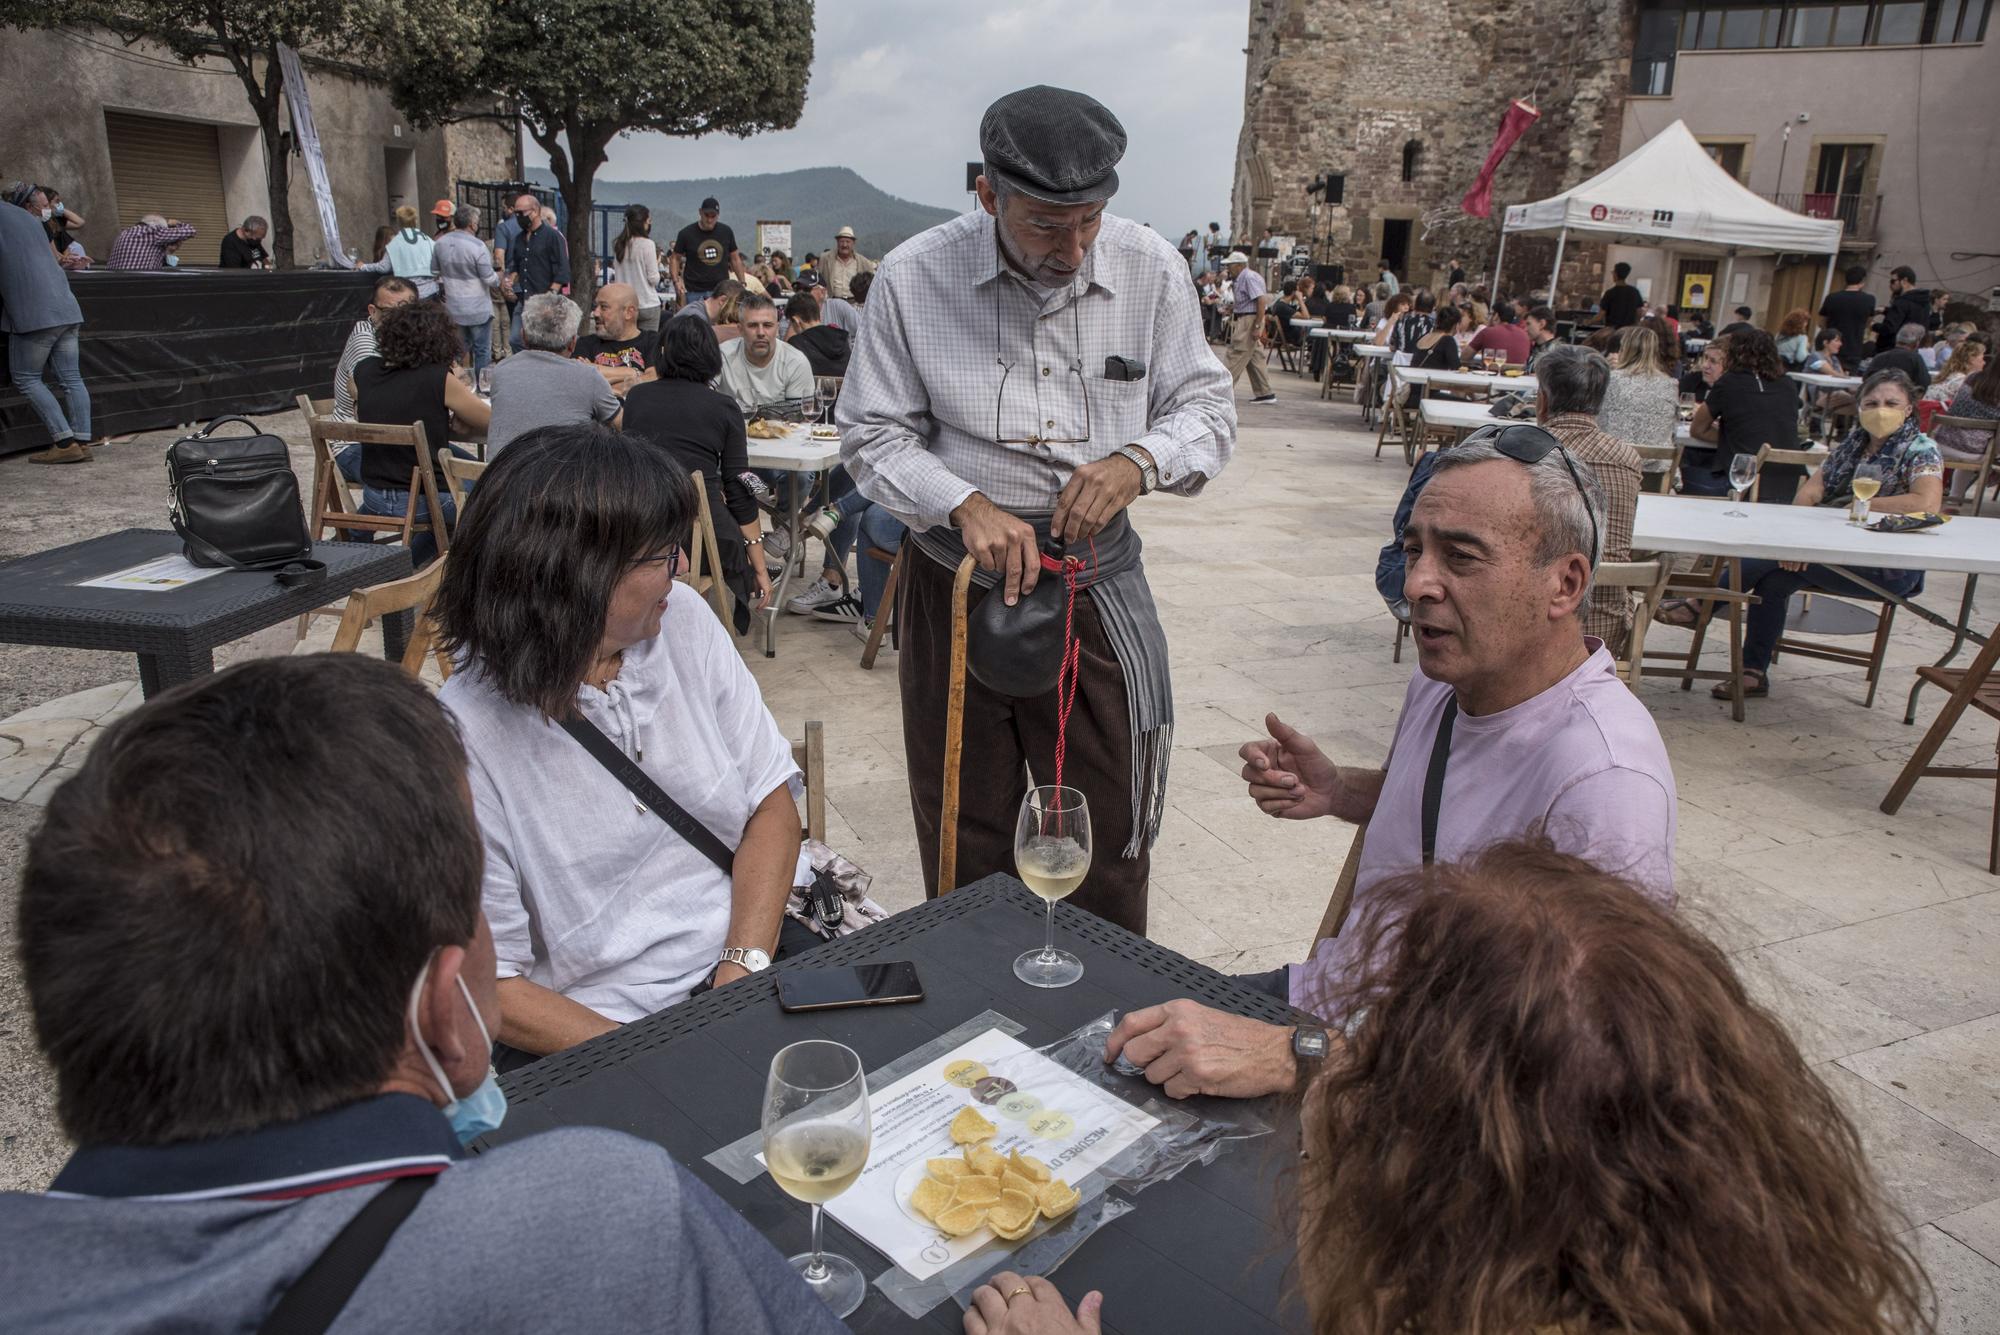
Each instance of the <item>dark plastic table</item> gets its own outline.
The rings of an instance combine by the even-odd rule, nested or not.
[[[1085,978],[1066,989],[1038,990],[1014,979],[1011,961],[1043,940],[1043,905],[1012,877],[997,874],[773,967],[780,970],[880,960],[914,960],[927,995],[921,1003],[787,1015],[779,1010],[770,974],[734,982],[501,1078],[510,1103],[507,1121],[480,1149],[562,1125],[604,1125],[664,1146],[788,1256],[809,1246],[809,1208],[782,1194],[766,1175],[741,1186],[703,1162],[706,1155],[756,1129],[770,1058],[787,1043],[822,1037],[849,1045],[874,1070],[989,1009],[1025,1024],[1022,1043],[1046,1045],[1104,1013],[1188,996],[1222,1009],[1286,1024],[1296,1019],[1284,1006],[1208,968],[1084,912],[1057,906],[1058,942],[1085,961]],[[1267,1100],[1255,1109],[1278,1130],[1231,1147],[1214,1161],[1137,1194],[1134,1210],[1090,1236],[1051,1278],[1072,1304],[1093,1288],[1105,1292],[1105,1331],[1250,1333],[1304,1329],[1303,1314],[1283,1293],[1293,1243],[1279,1206],[1280,1173],[1296,1158],[1296,1124],[1279,1100]],[[913,1322],[871,1283],[889,1262],[828,1216],[825,1245],[856,1260],[871,1280],[868,1299],[847,1321],[855,1332],[961,1331],[962,1311],[948,1300]]]
[[[401,546],[330,542],[314,544],[313,555],[328,566],[326,580],[309,587],[285,588],[267,572],[228,572],[167,592],[79,587],[83,582],[181,551],[181,540],[171,531],[131,529],[0,563],[0,642],[129,652],[137,654],[143,693],[146,697],[213,671],[213,648],[340,599],[357,589],[411,574],[409,550]],[[400,660],[414,617],[406,613],[382,618],[386,658]]]

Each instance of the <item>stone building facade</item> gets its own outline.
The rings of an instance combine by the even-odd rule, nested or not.
[[[0,84],[17,94],[0,101],[0,172],[53,185],[88,223],[76,233],[90,255],[105,258],[118,229],[148,212],[164,211],[197,223],[202,232],[181,247],[183,265],[214,265],[223,232],[249,215],[269,215],[270,205],[261,133],[242,86],[220,56],[188,66],[147,42],[127,46],[101,29],[8,30],[0,46]],[[425,213],[438,198],[453,197],[456,180],[519,180],[523,168],[515,119],[500,106],[439,130],[417,131],[391,106],[385,89],[309,60],[305,69],[345,249],[366,258],[377,229],[405,202]],[[308,266],[325,258],[327,249],[303,158],[294,149],[287,188],[297,265]]]
[[[1348,279],[1374,278],[1376,260],[1388,255],[1405,282],[1433,283],[1455,255],[1472,275],[1491,277],[1505,206],[1555,194],[1616,162],[1632,50],[1633,0],[1250,0],[1244,124],[1239,137],[1231,230],[1239,242],[1274,234],[1312,245],[1314,264],[1344,264]],[[1466,218],[1457,204],[1478,173],[1507,107],[1517,97],[1537,106],[1541,114],[1504,161],[1495,178],[1491,219]],[[1504,291],[1547,288],[1554,242],[1512,237],[1505,253]],[[1565,248],[1560,292],[1568,299],[1588,300],[1603,288],[1604,247],[1571,243]],[[1342,202],[1330,205],[1308,195],[1310,184],[1328,175],[1345,178]]]

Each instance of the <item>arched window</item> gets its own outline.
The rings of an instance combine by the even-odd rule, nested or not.
[[[1404,183],[1414,182],[1421,161],[1422,147],[1420,141],[1412,139],[1405,143],[1402,153],[1402,179]]]

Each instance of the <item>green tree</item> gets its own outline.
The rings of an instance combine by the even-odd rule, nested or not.
[[[516,106],[529,134],[547,153],[568,213],[567,231],[575,296],[587,310],[595,292],[595,268],[590,229],[595,178],[615,137],[636,130],[686,137],[720,132],[740,136],[794,126],[801,115],[812,54],[813,0],[466,0],[477,6],[482,25],[476,58],[468,51],[449,52],[452,58],[402,61],[389,72],[395,105],[416,124],[428,126],[452,119],[452,109],[477,94],[497,94]]]
[[[106,28],[128,44],[150,39],[190,66],[211,55],[223,58],[238,77],[261,130],[267,175],[270,248],[277,267],[293,265],[293,229],[288,203],[290,167],[281,116],[284,75],[277,48],[283,43],[300,52],[378,60],[386,53],[413,49],[411,42],[445,44],[476,32],[476,21],[441,0],[194,0],[194,4],[163,0],[0,0],[0,23],[19,29],[82,26]]]

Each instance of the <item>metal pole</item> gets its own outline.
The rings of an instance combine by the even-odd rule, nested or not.
[[[1711,299],[1711,309],[1720,314],[1720,305],[1730,299],[1728,295],[1737,251],[1732,247],[1726,252],[1725,260],[1716,290]]]
[[[1549,305],[1553,308],[1557,301],[1557,287],[1561,262],[1566,242],[1566,225],[1559,230],[1558,245],[1547,296]]]
[[[1500,280],[1507,235],[1504,223],[1497,254],[1493,280],[1489,290],[1489,294],[1497,306],[1501,292]]]
[[[1822,288],[1821,306],[1823,306],[1830,293],[1834,272],[1837,265],[1839,253],[1838,246],[1829,255],[1825,279]]]

